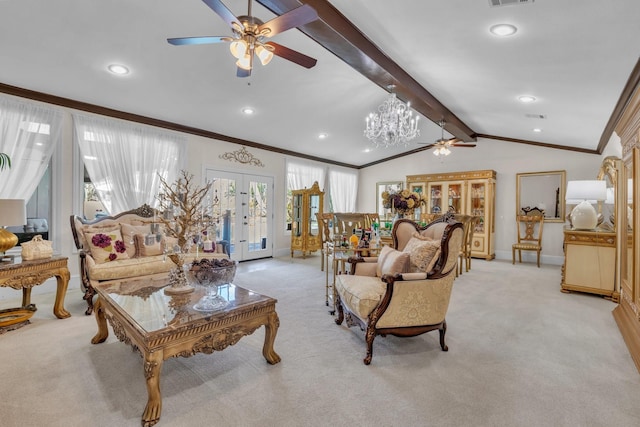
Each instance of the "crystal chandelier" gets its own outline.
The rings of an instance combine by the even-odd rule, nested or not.
[[[390,96],[385,102],[378,107],[378,113],[370,113],[366,120],[366,128],[363,134],[377,147],[382,147],[387,148],[402,144],[406,146],[414,137],[421,135],[418,127],[419,116],[413,117],[413,113],[410,107],[410,103],[405,104],[397,98],[393,90],[395,85],[389,85]]]

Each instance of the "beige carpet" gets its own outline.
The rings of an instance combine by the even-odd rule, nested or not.
[[[447,320],[449,353],[440,352],[437,331],[414,338],[376,337],[372,365],[362,364],[365,351],[363,332],[335,325],[324,304],[324,273],[320,273],[318,255],[306,260],[285,258],[242,263],[235,283],[279,299],[277,307],[281,323],[275,346],[283,361],[271,367],[261,355],[263,328],[223,352],[165,361],[162,374],[163,413],[159,426],[597,426],[636,427],[640,425],[640,378],[611,315],[615,304],[596,296],[560,293],[560,266],[514,265],[501,261],[473,261],[472,271],[457,278]],[[73,317],[61,321],[52,316],[53,293],[34,296],[38,309],[28,326],[0,335],[0,361],[3,394],[0,402],[1,426],[138,426],[147,397],[140,356],[111,335],[105,344],[89,344],[97,328],[93,316],[83,316],[84,304],[77,289],[67,294],[66,305]],[[18,291],[15,300],[3,303],[9,306],[20,304]]]

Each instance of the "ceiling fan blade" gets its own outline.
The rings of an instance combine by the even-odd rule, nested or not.
[[[245,77],[249,77],[251,75],[251,71],[250,69],[248,70],[238,67],[237,68],[237,77],[241,78]]]
[[[437,145],[437,144],[430,143],[430,144],[425,145],[423,148],[425,149],[429,149]],[[419,145],[425,144],[423,143],[416,143]]]
[[[270,42],[264,45],[269,46],[273,49],[273,54],[295,63],[306,68],[311,68],[315,66],[318,60],[291,49],[276,43]]]
[[[318,19],[317,13],[315,9],[307,4],[301,6],[283,14],[259,26],[257,32],[260,33],[264,30],[269,30],[263,34],[266,37],[271,37],[286,30],[303,25]]]
[[[464,143],[460,144],[453,144],[450,146],[457,147],[468,147],[473,148],[471,147],[476,147],[476,144],[469,144]]]
[[[224,36],[203,36],[199,37],[191,37],[169,38],[168,37],[167,42],[173,45],[191,45],[208,44],[224,42],[233,40],[232,38]]]
[[[234,28],[233,22],[237,24],[240,29],[244,26],[239,22],[237,18],[220,0],[202,0],[206,4],[224,20],[230,27]]]

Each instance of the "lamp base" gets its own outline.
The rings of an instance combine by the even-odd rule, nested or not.
[[[592,205],[587,201],[582,201],[581,203],[574,207],[570,215],[571,217],[571,223],[574,229],[579,230],[592,230],[596,228],[598,224],[598,215],[596,211]]]
[[[10,249],[16,246],[18,242],[18,237],[13,233],[9,231],[4,228],[0,227],[0,253],[4,253]]]

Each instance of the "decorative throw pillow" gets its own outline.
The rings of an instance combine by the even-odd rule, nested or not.
[[[409,253],[398,251],[388,246],[384,246],[381,251],[378,257],[376,275],[381,278],[385,274],[394,275],[409,272],[410,264],[410,258]]]
[[[147,234],[136,234],[135,237],[136,246],[138,251],[138,257],[145,257],[159,255],[163,254],[164,244],[164,240],[157,241],[156,236]]]
[[[126,251],[126,245],[122,238],[121,231],[118,229],[106,232],[86,233],[86,237],[89,245],[91,254],[97,264],[118,260],[116,259],[128,259],[129,257]]]
[[[135,239],[136,234],[146,235],[150,233],[151,228],[149,224],[143,225],[132,225],[125,223],[121,223],[121,230],[123,241],[125,242],[127,254],[132,258],[141,256],[139,252],[139,245]]]
[[[120,225],[116,223],[108,223],[110,224],[98,225],[92,225],[84,226],[80,229],[83,230],[79,234],[82,247],[86,250],[90,252],[91,248],[90,242],[91,238],[87,235],[94,233],[107,233],[111,232],[115,230],[120,230]]]
[[[436,240],[422,240],[414,236],[407,243],[403,251],[410,255],[410,261],[412,270],[416,271],[429,272],[434,266],[440,254],[440,241]]]

